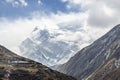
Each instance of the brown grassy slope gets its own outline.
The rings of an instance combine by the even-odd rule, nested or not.
[[[5,48],[6,47],[0,46],[0,80],[76,80],[76,79],[70,76],[68,76],[66,75],[53,70],[41,64],[31,60],[17,55]]]

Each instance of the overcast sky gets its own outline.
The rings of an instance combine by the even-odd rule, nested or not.
[[[21,42],[22,41],[30,34],[33,29],[37,26],[41,27],[41,29],[47,26],[48,29],[52,31],[52,30],[57,28],[58,30],[58,26],[61,24],[76,25],[78,26],[78,25],[87,31],[88,31],[88,34],[93,36],[96,39],[103,35],[104,34],[109,30],[120,22],[120,4],[119,0],[0,0],[0,44],[1,44],[14,51],[15,50],[17,50],[17,46],[19,46]],[[79,29],[79,27],[74,27],[77,28]]]

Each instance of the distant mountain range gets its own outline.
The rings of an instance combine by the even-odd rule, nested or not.
[[[45,65],[50,67],[51,66],[62,64],[68,61],[71,57],[72,56],[80,49],[81,49],[83,45],[87,45],[91,43],[93,41],[91,37],[88,35],[87,34],[88,41],[84,40],[83,37],[87,37],[84,35],[88,33],[87,32],[80,28],[81,29],[77,29],[80,27],[76,25],[74,25],[78,27],[76,27],[64,24],[59,24],[59,26],[61,26],[59,30],[55,29],[51,31],[47,29],[40,29],[40,27],[36,27],[32,32],[29,37],[28,37],[21,43],[20,48],[19,46],[22,56],[24,56],[31,59],[41,63]],[[79,35],[81,37],[77,37],[77,39],[74,38],[74,34],[76,36],[75,34]]]
[[[64,73],[75,77],[79,80],[120,80],[120,24],[116,26],[113,29],[103,36],[97,40],[92,44],[86,47],[81,50],[76,54],[66,63],[58,67],[58,70]]]
[[[41,64],[31,60],[17,55],[5,48],[6,47],[0,46],[0,80],[77,80],[74,78],[66,75],[50,69],[50,68],[47,67]]]

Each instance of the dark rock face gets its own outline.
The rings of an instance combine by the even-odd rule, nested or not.
[[[5,47],[1,46],[0,47],[0,80],[77,80],[74,78],[66,75],[50,69],[50,68],[47,67],[41,64],[26,58],[19,56],[8,50]]]
[[[110,31],[102,37],[94,42],[94,43],[78,52],[75,56],[74,56],[65,64],[63,64],[61,68],[59,68],[60,71],[67,74],[75,77],[79,79],[79,80],[88,78],[88,77],[92,76],[92,74],[104,67],[110,60],[114,59],[116,60],[111,64],[114,65],[115,65],[115,61],[116,61],[119,60],[120,56],[120,25],[115,26],[111,31]],[[118,68],[116,67],[117,66],[113,67],[113,70],[114,69]],[[94,80],[98,80],[100,79],[96,79]],[[105,79],[101,79],[99,80],[103,80]],[[109,70],[112,70],[112,67],[111,69]]]

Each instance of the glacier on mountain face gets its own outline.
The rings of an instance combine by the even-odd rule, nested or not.
[[[84,34],[83,33],[79,30],[75,32],[69,28],[67,32],[67,27],[66,30],[60,29],[57,30],[57,29],[51,31],[47,29],[41,29],[38,27],[36,27],[32,32],[27,38],[27,39],[24,40],[19,47],[22,54],[24,56],[41,63],[50,67],[51,66],[62,64],[68,61],[78,50],[82,48],[86,45],[90,44],[91,40],[92,41],[89,35],[87,35],[87,39],[88,37],[87,41],[83,39],[86,37],[86,35],[84,35],[87,32],[84,32]],[[81,31],[84,31],[84,30],[81,29]],[[77,37],[76,35],[77,33]]]

